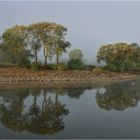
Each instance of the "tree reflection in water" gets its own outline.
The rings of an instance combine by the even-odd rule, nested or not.
[[[23,131],[25,128],[25,118],[22,113],[22,112],[24,108],[23,102],[25,98],[26,98],[28,94],[28,90],[24,89],[26,90],[15,90],[17,91],[13,93],[9,92],[11,93],[8,92],[10,96],[5,96],[5,92],[4,91],[2,92],[4,96],[2,104],[0,104],[0,113],[1,113],[0,117],[1,121],[6,127],[10,128],[15,131]]]
[[[116,83],[109,85],[107,85],[104,87],[106,92],[102,93],[98,90],[97,91],[96,97],[96,101],[99,107],[106,110],[112,110],[110,109],[119,110],[124,110],[130,107],[135,107],[140,99],[140,89],[138,84],[137,86],[135,81],[131,81],[127,82],[124,82]]]
[[[63,115],[67,115],[69,112],[65,105],[61,104],[58,99],[58,95],[56,93],[55,96],[56,96],[54,101],[51,97],[49,97],[47,99],[47,90],[44,90],[43,95],[43,100],[41,104],[43,104],[41,106],[37,104],[37,96],[40,95],[41,91],[40,89],[24,90],[22,89],[14,92],[12,98],[10,95],[9,100],[4,100],[5,97],[3,97],[3,101],[0,105],[0,117],[2,124],[6,127],[18,132],[22,131],[26,131],[34,133],[43,135],[44,134],[52,134],[64,129],[64,126]],[[24,102],[25,98],[29,95],[32,95],[33,97],[33,102],[25,113],[23,112],[24,108]],[[22,94],[21,92],[25,92],[25,95],[24,93]],[[1,95],[4,95],[4,91],[3,94]]]
[[[79,99],[82,94],[84,94],[84,90],[85,92],[86,88],[79,88],[73,89],[75,88],[71,88],[67,89],[67,95],[71,98],[75,98]]]

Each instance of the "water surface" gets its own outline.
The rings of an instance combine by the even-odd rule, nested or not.
[[[0,88],[0,138],[128,138],[140,138],[140,80],[136,79],[138,80],[133,80],[107,84],[98,86],[82,87],[78,87],[73,88],[69,86],[70,87],[65,88],[60,87],[54,88],[41,87],[15,88]]]

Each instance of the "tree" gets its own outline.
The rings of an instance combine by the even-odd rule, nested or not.
[[[25,35],[26,35],[25,33],[26,27],[21,25],[19,26],[17,26],[17,25],[13,27],[8,29],[4,32],[2,36],[4,44],[3,46],[5,47],[6,53],[8,53],[8,61],[12,63],[18,64],[19,65],[23,65],[23,66],[28,64],[30,63],[30,59],[32,56],[30,50],[28,50],[27,45],[25,41]]]
[[[68,67],[72,69],[82,69],[84,65],[83,62],[83,55],[81,50],[79,49],[76,49],[72,50],[69,54],[69,56]]]
[[[59,58],[62,54],[62,52],[66,52],[66,47],[67,49],[70,45],[70,43],[69,42],[65,40],[65,37],[67,29],[61,25],[55,23],[43,22],[42,23],[38,23],[30,25],[29,28],[32,30],[38,30],[38,36],[43,45],[43,51],[45,60],[45,64],[47,64],[48,58],[49,56],[51,59],[52,55],[56,54],[56,61],[57,65],[59,62]]]
[[[47,22],[43,22],[41,23],[37,23],[29,25],[29,29],[32,30],[36,30],[37,31],[37,35],[41,42],[43,46],[43,51],[45,62],[45,64],[47,64],[48,52],[47,48],[46,50],[48,38],[48,34],[50,30],[49,30],[51,27],[51,23]]]
[[[27,42],[29,45],[30,47],[31,45],[31,50],[33,51],[35,58],[35,62],[39,61],[38,60],[38,52],[41,48],[42,47],[41,42],[41,41],[38,35],[39,31],[36,27],[36,29],[32,28],[31,27],[33,26],[29,26],[27,32]]]
[[[8,55],[7,56],[8,52],[6,54],[6,49],[4,47],[4,43],[2,37],[0,37],[0,62],[2,63],[6,63],[7,61],[7,57]]]
[[[117,70],[119,71],[123,71],[127,69],[133,65],[133,54],[134,50],[133,49],[130,45],[131,44],[121,43],[116,43],[118,44],[114,44],[114,51],[116,51],[115,56],[115,60],[114,58],[113,62],[115,65]]]
[[[83,54],[81,50],[79,49],[76,49],[72,50],[69,54],[69,60],[73,59],[77,59],[82,61],[83,59]]]
[[[66,52],[66,49],[70,47],[71,43],[70,45],[70,42],[66,41],[65,37],[67,29],[68,28],[63,27],[62,25],[58,25],[54,24],[53,27],[54,33],[53,31],[53,35],[54,39],[53,37],[54,41],[54,52],[56,55],[56,63],[59,64],[59,59],[62,54],[62,52]]]
[[[134,50],[133,55],[134,66],[135,66],[138,67],[136,66],[140,67],[140,48],[139,44],[135,43],[132,43],[131,46]]]
[[[97,59],[98,63],[103,62],[107,63],[106,64],[106,67],[111,70],[119,71],[123,71],[128,69],[132,67],[133,67],[134,63],[136,63],[135,59],[133,58],[138,59],[138,56],[134,54],[139,51],[136,51],[136,47],[132,46],[131,44],[123,43],[117,43],[115,44],[111,44],[102,46],[99,51],[97,55]]]

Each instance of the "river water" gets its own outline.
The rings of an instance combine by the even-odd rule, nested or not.
[[[80,138],[102,138],[140,138],[140,79],[135,80],[124,81],[113,83],[84,87],[67,87],[47,88],[46,86],[42,87],[30,87],[26,88],[22,87],[16,88],[0,88],[0,138]]]

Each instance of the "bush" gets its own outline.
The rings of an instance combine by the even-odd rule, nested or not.
[[[41,63],[39,62],[33,62],[30,66],[31,69],[35,71],[40,69],[41,67]]]
[[[115,65],[111,64],[104,66],[104,68],[102,69],[112,71],[117,71],[117,67]]]
[[[67,67],[65,63],[62,63],[58,64],[52,64],[48,66],[53,70],[65,70]]]
[[[40,67],[42,68],[39,69],[44,70],[52,70],[51,66],[46,64]]]
[[[47,64],[45,65],[44,65],[40,68],[43,70],[57,70],[57,64]]]
[[[27,59],[23,59],[20,61],[18,61],[18,66],[23,68],[24,67],[28,67],[26,68],[30,67],[30,61]]]
[[[57,64],[49,64],[48,67],[52,70],[57,70]]]
[[[61,63],[57,65],[57,69],[60,70],[66,70],[67,69],[67,65],[65,63]]]
[[[83,69],[84,65],[82,61],[78,59],[72,59],[68,61],[68,68],[73,69]]]
[[[41,69],[43,70],[47,69],[48,70],[66,70],[67,69],[67,65],[65,63],[61,63],[59,64],[50,64],[42,66]]]
[[[101,68],[98,67],[93,69],[93,73],[96,75],[99,75],[106,72]]]
[[[92,70],[97,67],[93,65],[85,65],[84,68],[86,70]]]

